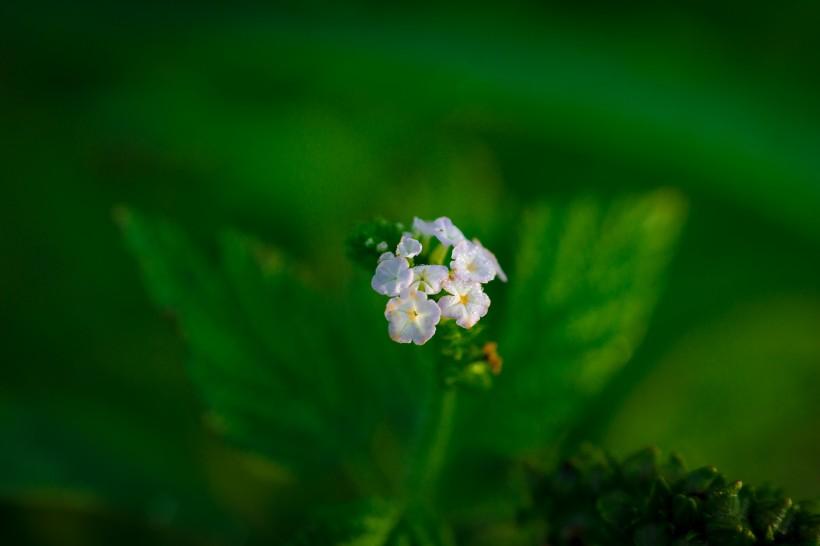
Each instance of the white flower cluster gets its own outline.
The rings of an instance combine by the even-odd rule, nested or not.
[[[394,253],[386,252],[381,255],[371,285],[376,292],[390,297],[385,310],[385,316],[389,323],[388,329],[391,339],[400,343],[425,344],[434,334],[441,317],[455,319],[456,323],[463,328],[471,328],[485,315],[491,302],[481,286],[498,276],[505,283],[507,278],[494,255],[476,239],[469,242],[449,218],[441,217],[432,222],[426,222],[418,218],[414,218],[413,226],[415,233],[404,233]],[[422,252],[422,245],[417,238],[431,241],[431,237],[435,237],[445,249],[453,247],[450,268],[442,265],[416,265],[412,267],[410,260]],[[447,294],[435,300],[429,298],[443,291]]]

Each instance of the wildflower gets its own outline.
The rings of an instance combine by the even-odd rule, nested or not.
[[[403,258],[411,258],[416,256],[421,253],[422,249],[420,242],[414,239],[408,234],[404,234],[401,239],[397,247],[396,255]]]
[[[394,257],[385,260],[379,263],[371,283],[372,288],[378,293],[389,296],[397,296],[412,283],[414,275],[406,259],[402,257]]]
[[[452,253],[453,260],[451,261],[450,266],[454,271],[454,277],[464,282],[472,282],[485,283],[494,279],[497,273],[497,269],[488,251],[479,245],[466,240],[463,240],[456,245]]]
[[[455,226],[449,218],[445,217],[438,218],[432,222],[426,222],[414,216],[413,227],[422,234],[428,236],[434,236],[446,247],[453,246],[466,239],[461,231]]]
[[[405,232],[397,246],[395,256],[389,252],[385,252],[379,257],[375,275],[372,280],[371,285],[376,292],[389,296],[396,296],[413,282],[414,276],[407,259],[418,255],[422,250],[421,244]]]
[[[389,322],[388,332],[392,340],[401,343],[408,343],[412,342],[418,345],[424,345],[434,334],[442,312],[436,302],[428,299],[425,293],[408,287],[398,296],[388,301],[385,311],[385,317]]]
[[[389,323],[388,329],[391,339],[401,343],[423,344],[432,337],[441,318],[452,318],[460,328],[471,329],[488,311],[490,300],[481,286],[498,276],[505,282],[507,279],[494,254],[485,248],[478,239],[468,240],[448,217],[439,217],[430,223],[415,217],[413,224],[415,233],[403,232],[394,252],[387,252],[387,243],[376,238],[367,239],[369,246],[381,252],[371,284],[375,291],[391,298],[385,309],[385,317]],[[500,368],[500,359],[489,353],[486,360],[495,372]],[[420,241],[429,242],[433,236],[441,243],[431,253]],[[452,256],[448,266],[439,264],[445,260],[448,253]],[[412,263],[419,256],[431,263]],[[443,289],[447,293],[439,296]]]
[[[410,287],[416,289],[429,295],[438,294],[442,288],[442,282],[448,278],[450,272],[447,267],[436,265],[421,265],[412,268],[414,278]]]
[[[438,302],[442,317],[453,318],[459,326],[469,329],[476,324],[481,317],[485,316],[491,303],[489,298],[483,291],[480,284],[476,282],[466,282],[456,279],[446,279],[442,285],[443,289],[451,295],[442,297]]]

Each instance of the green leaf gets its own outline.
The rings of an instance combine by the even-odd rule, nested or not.
[[[589,445],[557,467],[552,473],[544,475],[534,472],[532,479],[532,507],[520,515],[521,521],[541,519],[545,531],[538,542],[554,544],[574,544],[580,536],[585,544],[634,544],[638,545],[693,544],[727,545],[750,544],[817,544],[820,536],[820,517],[812,507],[795,504],[779,490],[766,487],[743,486],[741,481],[729,482],[712,467],[681,474],[679,461],[663,461],[655,455],[650,458],[638,454],[647,463],[645,476],[630,473],[635,459],[621,462]],[[662,491],[646,483],[667,483]]]
[[[316,544],[344,546],[454,546],[455,540],[452,531],[432,514],[422,509],[413,508],[399,502],[371,497],[343,503],[331,504],[313,509],[308,521],[296,535],[286,543],[290,546],[304,546]]]
[[[499,350],[506,364],[492,392],[475,395],[460,414],[463,445],[509,455],[555,446],[559,436],[575,423],[588,402],[600,391],[610,378],[627,363],[641,341],[663,284],[663,275],[682,226],[685,204],[677,191],[663,189],[646,195],[608,200],[589,197],[568,202],[534,207],[524,215],[522,225],[513,236],[519,241],[517,258],[510,274],[509,297],[499,339]]]
[[[402,515],[402,508],[398,504],[381,499],[370,498],[342,504],[329,506],[315,510],[310,520],[289,544],[295,546],[318,544],[353,546],[383,546],[389,543]]]
[[[190,372],[209,410],[207,422],[239,446],[261,453],[294,470],[327,468],[338,465],[343,456],[359,451],[363,434],[351,412],[338,409],[342,384],[331,350],[334,345],[325,317],[333,318],[335,303],[323,300],[305,287],[309,275],[290,265],[282,255],[251,238],[235,232],[226,232],[220,239],[215,258],[210,260],[182,231],[168,223],[151,219],[127,210],[119,215],[127,242],[140,261],[148,290],[156,303],[177,318],[190,349]]]
[[[189,372],[207,407],[206,422],[236,445],[269,458],[287,473],[312,480],[315,503],[342,493],[393,495],[402,484],[410,464],[433,385],[432,361],[388,340],[381,302],[364,282],[347,289],[321,286],[308,270],[297,266],[283,254],[249,236],[233,231],[222,232],[215,249],[194,241],[168,222],[153,220],[135,212],[124,211],[119,215],[128,244],[140,261],[148,291],[158,305],[177,318],[190,352]]]

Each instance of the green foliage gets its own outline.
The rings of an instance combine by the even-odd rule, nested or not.
[[[676,191],[662,190],[641,196],[611,200],[584,198],[560,204],[535,206],[525,214],[520,225],[507,236],[517,244],[506,306],[501,312],[499,350],[508,363],[492,391],[479,396],[463,411],[460,428],[464,444],[508,455],[555,446],[558,438],[575,422],[587,404],[630,359],[642,339],[663,284],[663,274],[673,252],[684,220],[685,202]]]
[[[373,271],[380,255],[386,251],[393,252],[400,240],[405,228],[403,224],[390,222],[382,218],[378,218],[373,221],[359,224],[346,241],[347,257],[367,271]],[[385,249],[379,250],[378,245],[384,243]]]
[[[304,529],[294,540],[335,544],[404,544],[402,536],[415,537],[407,544],[428,544],[418,539],[437,525],[435,518],[396,507],[388,501],[374,504],[363,501],[323,511],[326,502],[332,508],[337,496],[363,498],[382,493],[394,494],[413,485],[406,483],[409,459],[418,454],[417,424],[437,417],[424,412],[431,395],[427,392],[437,374],[417,358],[411,365],[396,357],[388,368],[375,346],[395,347],[384,334],[383,318],[367,304],[367,291],[355,290],[336,299],[327,295],[306,270],[297,267],[280,253],[250,237],[234,231],[223,232],[210,253],[208,243],[196,242],[176,226],[125,209],[116,214],[130,248],[139,260],[150,296],[178,325],[189,347],[189,371],[207,407],[205,422],[237,446],[268,458],[265,473],[275,473],[280,481],[295,483],[304,505],[285,526]],[[375,321],[379,337],[369,341],[361,331]],[[415,473],[422,471],[425,461],[415,461]]]
[[[207,423],[239,445],[254,450],[290,468],[301,470],[331,467],[360,447],[355,428],[356,421],[340,404],[341,391],[345,384],[331,350],[335,344],[324,321],[332,319],[339,308],[305,287],[306,275],[288,264],[280,254],[253,239],[230,231],[221,236],[215,264],[174,225],[149,219],[133,211],[122,211],[118,217],[129,245],[141,264],[147,286],[156,304],[176,318],[190,348],[190,372],[209,410]]]
[[[625,451],[649,443],[682,450],[692,462],[710,463],[755,480],[772,478],[805,496],[817,494],[820,335],[820,220],[817,50],[820,3],[804,1],[773,10],[769,4],[689,2],[612,7],[568,2],[446,6],[418,3],[405,9],[360,2],[219,7],[158,3],[6,3],[1,19],[0,96],[3,177],[0,186],[0,503],[0,543],[114,543],[98,518],[87,518],[80,533],[63,532],[66,522],[30,508],[48,495],[57,513],[79,496],[108,504],[130,521],[197,529],[217,544],[255,544],[260,528],[273,534],[320,491],[327,496],[393,491],[404,475],[428,407],[430,360],[387,340],[381,306],[363,278],[351,278],[342,240],[360,218],[450,215],[496,251],[512,282],[492,288],[493,308],[482,322],[497,341],[506,365],[491,393],[462,396],[446,491],[482,508],[472,520],[502,520],[521,499],[512,461],[558,447],[565,432]],[[647,337],[626,367],[617,359],[591,356],[584,377],[575,377],[555,310],[519,292],[518,247],[552,249],[518,228],[521,219],[576,227],[570,208],[611,210],[608,199],[567,203],[574,194],[643,191],[660,183],[680,189],[692,205],[685,243]],[[188,348],[152,307],[108,215],[112,205],[125,201],[208,238],[180,246],[150,242],[139,256],[156,269],[177,262],[151,289],[187,338]],[[299,290],[313,281],[286,258],[266,299],[256,302],[257,242],[240,234],[214,234],[214,226],[239,225],[322,272],[323,290]],[[292,486],[285,492],[245,472],[246,452],[225,446],[200,423],[198,410],[210,407],[207,422],[240,446],[277,460],[265,470]],[[635,349],[641,336],[623,320],[608,320],[633,333],[603,346]],[[237,534],[212,532],[218,521],[241,519]],[[190,249],[204,261],[205,271],[184,272]],[[318,473],[327,479],[313,489],[293,476]],[[189,285],[186,276],[214,278],[206,288]],[[243,254],[250,271],[227,255]],[[578,341],[577,355],[594,353]],[[577,304],[588,299],[579,285]]]
[[[479,332],[494,331],[492,320],[469,332],[444,324],[432,350],[444,354],[450,363],[435,370],[409,362],[418,375],[395,375],[403,364],[381,365],[396,358],[402,348],[387,341],[385,352],[363,348],[385,338],[379,312],[368,307],[367,289],[349,294],[350,300],[329,298],[305,270],[259,241],[235,232],[224,232],[210,255],[175,226],[124,210],[118,216],[131,249],[140,260],[149,291],[157,304],[177,318],[191,353],[189,370],[209,410],[207,421],[237,445],[262,454],[300,476],[346,474],[356,495],[384,492],[401,497],[416,486],[433,495],[439,476],[438,467],[448,459],[503,455],[502,467],[509,468],[523,451],[555,446],[563,425],[579,414],[582,406],[630,356],[631,350],[640,340],[661,285],[660,279],[682,221],[682,203],[677,193],[662,191],[645,196],[611,201],[589,197],[549,209],[536,207],[523,219],[509,294],[504,308],[495,311],[504,319],[498,352],[511,363],[498,377],[498,388],[464,397],[457,426],[433,437],[417,436],[418,426],[436,418],[435,393],[427,386],[441,378],[486,390],[501,364],[495,343],[475,343]],[[347,245],[352,255],[375,262],[374,240],[396,238],[400,226],[380,221],[360,226]],[[381,425],[371,417],[385,411],[391,428],[406,431],[409,441],[393,443],[398,453],[385,457],[384,445],[371,446]],[[339,537],[378,535],[378,530],[319,525],[315,528]],[[436,444],[435,469],[428,478],[418,449],[428,440]],[[413,516],[411,511],[397,515],[392,530],[437,518]],[[494,410],[475,420],[475,404],[486,404]],[[490,484],[483,498],[507,494]],[[341,369],[339,354],[358,354]],[[458,471],[444,475],[444,483],[458,476]],[[402,425],[401,415],[419,414]],[[481,495],[466,503],[483,502]]]
[[[394,535],[401,512],[401,507],[380,499],[365,499],[360,501],[339,505],[330,506],[317,509],[308,523],[289,542],[289,546],[308,546],[316,544],[336,544],[347,546],[385,546],[396,543],[390,539]]]
[[[780,491],[769,487],[744,486],[740,481],[730,482],[712,466],[688,471],[680,456],[672,455],[662,463],[657,449],[647,449],[620,461],[598,449],[586,446],[578,455],[568,460],[552,473],[534,477],[532,506],[522,518],[544,540],[553,545],[647,546],[685,545],[738,546],[773,544],[815,546],[820,545],[820,516],[807,505],[795,504]]]
[[[439,324],[436,336],[433,340],[434,345],[447,359],[439,369],[439,373],[445,385],[464,387],[472,389],[489,389],[492,385],[492,373],[498,373],[499,369],[492,370],[494,363],[490,362],[486,343],[480,345],[479,340],[486,337],[483,325],[479,323],[469,329],[460,328],[453,320],[443,320]]]
[[[332,545],[345,546],[454,546],[453,535],[434,517],[427,513],[381,499],[367,498],[359,501],[323,507],[315,510],[310,521],[295,536],[287,542],[288,546]]]

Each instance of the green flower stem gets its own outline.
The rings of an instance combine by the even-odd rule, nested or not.
[[[456,389],[452,387],[442,386],[440,393],[434,395],[437,406],[436,420],[430,424],[433,428],[430,444],[427,446],[424,469],[419,486],[420,491],[425,498],[432,498],[436,492],[436,486],[440,472],[445,461],[452,432],[456,403]]]
[[[409,500],[413,503],[428,504],[433,501],[440,472],[445,461],[452,431],[457,395],[456,389],[437,382],[434,392],[432,392],[427,414],[427,418],[414,459],[408,481],[406,485]]]
[[[445,461],[451,434],[456,404],[456,389],[445,385],[438,377],[427,408],[424,426],[414,453],[406,479],[402,485],[401,500],[397,507],[396,515],[389,527],[387,536],[392,537],[402,528],[410,531],[415,539],[414,544],[427,545],[455,546],[452,529],[437,518],[435,514],[435,498],[438,479],[442,467]],[[436,525],[435,537],[429,535],[426,525]],[[426,522],[423,526],[419,522]]]

